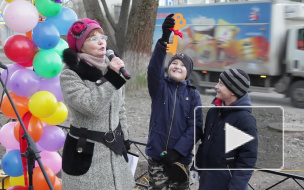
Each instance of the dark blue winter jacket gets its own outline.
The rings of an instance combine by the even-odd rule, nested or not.
[[[192,151],[194,144],[194,111],[196,106],[201,106],[200,93],[189,83],[191,81],[177,82],[168,77],[165,77],[165,70],[166,48],[158,42],[157,42],[148,67],[148,86],[149,92],[152,102],[148,141],[146,149],[146,154],[150,157],[156,160],[160,160],[160,154],[164,151],[168,151],[174,149],[182,155],[181,159],[178,161],[184,164],[189,164],[192,159]],[[201,109],[197,109],[196,114],[196,122],[197,130],[202,130],[202,113]]]
[[[228,188],[234,190],[246,190],[248,187],[248,183],[252,174],[253,170],[230,170],[228,169],[247,168],[254,168],[257,160],[258,141],[256,124],[256,120],[251,114],[251,107],[233,107],[236,106],[251,106],[251,101],[249,95],[245,94],[242,98],[231,104],[231,108],[222,108],[216,107],[210,108],[207,114],[204,132],[201,139],[201,143],[197,151],[195,163],[197,167],[202,169],[211,168],[224,168],[228,170],[200,170],[200,190],[227,190]],[[248,142],[225,154],[225,125],[226,123],[254,137],[254,140]]]

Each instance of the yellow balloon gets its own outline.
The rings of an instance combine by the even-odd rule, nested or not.
[[[60,102],[57,103],[57,108],[54,114],[53,114],[49,117],[45,118],[41,118],[41,122],[42,121],[47,124],[52,125],[57,125],[63,123],[66,119],[68,115],[68,110],[64,103]]]
[[[14,177],[10,176],[10,177],[9,181],[11,186],[25,186],[25,184],[24,175],[20,175],[22,176]],[[28,178],[28,173],[27,176]]]
[[[51,92],[45,91],[38,91],[30,97],[28,105],[29,107],[30,112],[35,116],[39,118],[44,118],[49,117],[53,114],[54,114],[57,108],[57,100],[55,96]]]
[[[7,189],[12,186],[10,184],[10,179],[11,177],[10,176],[5,178],[0,177],[0,187],[1,189],[3,184],[5,190],[6,189]]]

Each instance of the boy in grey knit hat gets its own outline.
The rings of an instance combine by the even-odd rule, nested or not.
[[[234,102],[245,95],[248,91],[250,86],[250,79],[248,75],[243,70],[239,69],[228,69],[221,73],[219,79],[219,83],[215,86],[217,93],[216,98],[217,98],[223,101],[227,106]]]
[[[258,141],[256,121],[252,113],[252,104],[248,92],[250,85],[250,78],[242,69],[228,69],[220,74],[219,81],[215,87],[217,93],[215,98],[212,103],[217,107],[208,110],[204,128],[204,133],[196,135],[200,136],[201,143],[198,148],[196,156],[196,167],[201,169],[212,168],[216,168],[219,170],[202,170],[199,172],[200,180],[199,190],[211,189],[222,190],[247,190],[249,181],[256,164],[258,151]],[[226,123],[255,138],[250,141],[227,152],[225,151],[226,139]],[[239,138],[239,136],[235,134],[234,138]],[[229,170],[237,168],[239,170]],[[218,178],[220,180],[213,180]]]

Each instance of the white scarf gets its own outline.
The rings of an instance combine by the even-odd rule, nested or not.
[[[86,63],[93,67],[95,67],[101,70],[103,74],[105,74],[107,66],[107,64],[105,62],[105,58],[100,58],[90,55],[86,53],[78,53],[78,56],[86,61]]]

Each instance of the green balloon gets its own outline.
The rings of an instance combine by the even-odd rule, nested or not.
[[[39,13],[46,17],[53,17],[57,15],[61,12],[62,8],[62,4],[60,3],[58,3],[52,0],[35,0],[35,5]]]
[[[68,48],[69,48],[69,47],[68,43],[64,40],[60,38],[60,39],[59,43],[53,48],[48,50],[52,50],[55,51],[62,59],[63,51]],[[43,51],[45,50],[40,48],[39,51]]]
[[[62,59],[62,57],[63,51],[68,48],[69,48],[69,46],[67,42],[65,40],[61,39],[60,39],[59,43],[57,45],[54,49],[55,52],[59,54]]]
[[[52,78],[56,76],[61,72],[63,65],[61,58],[54,50],[42,50],[44,51],[39,51],[34,57],[33,62],[33,66],[36,73],[40,76],[46,78]]]

